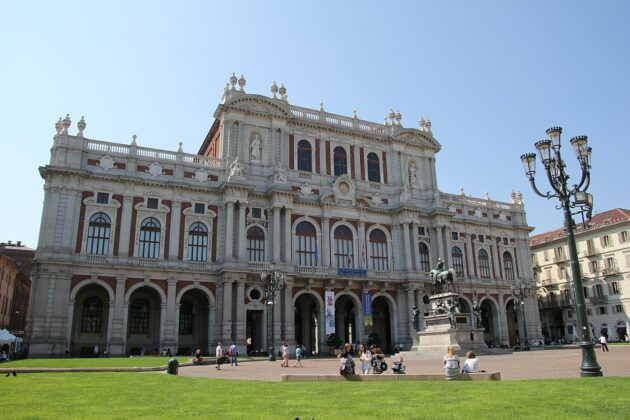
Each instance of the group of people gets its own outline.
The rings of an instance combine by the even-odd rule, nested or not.
[[[301,362],[305,355],[305,348],[303,344],[296,343],[295,350],[295,355],[296,361],[293,367],[295,368],[299,367],[304,368]],[[290,350],[288,345],[286,342],[282,342],[280,349],[280,354],[283,360],[280,366],[283,367],[289,367],[289,360]]]
[[[455,354],[452,346],[447,347],[447,353],[443,359],[443,366],[447,380],[455,379],[460,373],[471,373],[486,372],[479,369],[479,362],[473,351],[468,351],[463,367],[460,368],[460,364],[459,357]]]
[[[234,341],[230,346],[229,345],[227,352],[223,350],[221,341],[220,343],[219,341],[215,350],[216,363],[215,367],[217,370],[221,370],[220,365],[229,361],[230,366],[238,366],[238,349]],[[200,350],[196,350],[198,351],[200,356]]]
[[[360,344],[358,350],[361,367],[361,372],[363,375],[374,374],[380,374],[387,370],[387,364],[385,360],[385,356],[378,345],[372,344],[369,348],[364,344]],[[340,375],[355,375],[355,364],[353,357],[355,354],[352,344],[346,343],[343,347],[342,351],[338,357],[340,358]],[[392,366],[392,371],[396,374],[404,374],[406,367],[402,357],[398,356]]]

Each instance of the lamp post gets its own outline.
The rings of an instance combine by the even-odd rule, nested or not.
[[[261,284],[265,293],[267,308],[267,329],[268,353],[268,361],[275,361],[274,334],[274,306],[276,293],[283,288],[285,280],[285,274],[275,268],[275,265],[271,264],[268,270],[260,272]]]
[[[520,310],[522,318],[524,335],[524,348],[529,350],[525,312],[525,301],[530,295],[530,289],[528,285],[523,285],[519,280],[516,283],[510,286],[511,293],[513,297],[515,311]]]
[[[601,368],[597,362],[586,313],[585,301],[582,289],[582,277],[577,255],[577,249],[575,240],[573,214],[585,213],[590,220],[593,204],[591,194],[586,193],[590,183],[591,149],[588,145],[586,136],[576,136],[570,140],[581,169],[581,177],[579,183],[569,187],[567,183],[569,176],[566,172],[566,166],[561,156],[561,144],[560,139],[562,131],[561,127],[553,127],[546,131],[549,138],[535,143],[545,170],[546,176],[552,190],[545,193],[540,192],[535,183],[536,163],[536,153],[528,153],[521,156],[521,160],[532,188],[536,194],[547,199],[556,198],[561,202],[557,209],[562,208],[564,213],[565,229],[571,264],[575,304],[575,311],[577,315],[579,332],[579,344],[582,350],[581,377],[602,376]],[[578,209],[575,213],[571,213],[574,208]]]

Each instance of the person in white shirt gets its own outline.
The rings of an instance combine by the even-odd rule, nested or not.
[[[475,355],[474,352],[470,351],[467,354],[467,358],[462,369],[462,373],[475,373],[480,371],[479,367],[479,363],[478,360]]]
[[[609,350],[607,345],[607,341],[606,336],[602,334],[599,339],[601,346],[603,352],[608,352]]]
[[[215,366],[217,370],[220,370],[220,364],[222,360],[223,356],[223,350],[221,346],[221,342],[218,342],[215,353],[216,359],[216,366]]]

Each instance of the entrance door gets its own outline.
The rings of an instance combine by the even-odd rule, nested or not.
[[[246,318],[246,336],[248,340],[248,353],[253,352],[260,352],[265,351],[263,337],[264,339],[263,331],[264,333],[263,324],[263,310],[248,310]]]

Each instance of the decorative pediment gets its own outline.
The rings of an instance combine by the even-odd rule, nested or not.
[[[234,108],[246,111],[262,114],[273,115],[283,117],[293,117],[286,105],[283,101],[275,100],[259,95],[244,95],[242,96],[238,96],[225,103],[226,107]]]
[[[419,145],[420,147],[424,147],[437,150],[441,149],[440,143],[432,137],[418,130],[405,129],[399,132],[392,136],[392,140],[395,140],[408,143]]]
[[[335,201],[339,203],[345,201],[351,203],[354,207],[355,203],[355,193],[356,195],[355,185],[354,181],[346,174],[345,174],[338,177],[332,185],[332,189],[335,196]]]

